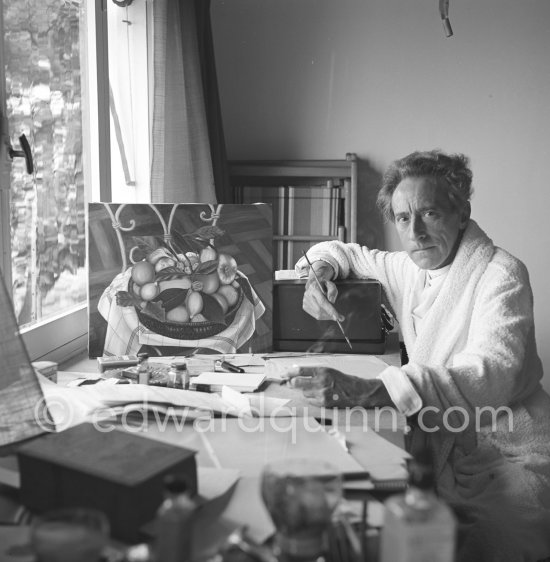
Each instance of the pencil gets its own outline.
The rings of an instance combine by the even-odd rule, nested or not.
[[[309,265],[312,272],[315,278],[317,284],[323,295],[327,294],[320,281],[307,255],[305,249],[303,252],[304,257]],[[338,319],[334,319],[337,324],[350,349],[353,349],[349,339],[346,334],[341,323]]]
[[[237,373],[244,373],[245,371],[244,369],[224,360],[222,360],[220,364],[221,367],[226,370],[230,372]]]

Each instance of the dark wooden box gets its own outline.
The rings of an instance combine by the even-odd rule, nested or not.
[[[37,513],[64,507],[90,507],[103,511],[109,518],[112,537],[130,543],[140,541],[139,527],[153,519],[162,500],[163,479],[166,474],[180,474],[185,477],[191,496],[197,493],[197,471],[194,451],[174,446],[118,429],[107,432],[100,431],[91,424],[85,423],[62,432],[44,435],[24,445],[17,450],[21,483],[21,500],[28,508]]]

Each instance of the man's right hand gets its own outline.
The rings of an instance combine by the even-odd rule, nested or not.
[[[332,282],[335,272],[331,265],[323,261],[315,261],[312,265],[312,270],[310,269],[303,299],[303,309],[314,318],[318,320],[345,320],[344,316],[338,313],[333,304],[336,300],[338,293],[336,285]],[[319,280],[322,290],[317,282],[313,270]]]

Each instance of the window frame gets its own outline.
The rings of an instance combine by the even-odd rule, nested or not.
[[[10,167],[7,154],[9,139],[6,98],[5,93],[5,88],[0,87],[0,196],[0,253],[1,255],[0,266],[7,288],[12,287],[11,274],[11,236],[9,216],[10,212],[9,198],[11,186],[10,183]],[[4,61],[3,46],[0,46],[0,84],[5,84],[5,68]],[[3,5],[0,0],[0,30],[4,30],[3,11]]]
[[[86,59],[87,72],[83,73],[83,84],[88,94],[88,102],[83,112],[82,135],[90,140],[90,147],[84,153],[85,201],[98,200],[107,202],[111,200],[109,97],[107,11],[107,0],[84,0],[86,12],[86,38],[81,43]],[[45,359],[62,362],[86,350],[88,338],[88,316],[87,303],[85,302],[53,318],[49,318],[28,328],[23,328],[21,332],[31,360]],[[10,167],[5,140],[7,129],[5,87],[0,87],[0,99],[2,118],[2,136],[0,180],[0,239],[1,265],[6,285],[11,288],[11,242],[9,197],[10,193],[9,175]],[[0,80],[5,84],[2,44],[0,48]],[[0,28],[3,28],[3,6],[0,5]],[[8,179],[6,188],[6,172]]]

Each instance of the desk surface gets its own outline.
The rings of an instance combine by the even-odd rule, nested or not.
[[[60,365],[60,369],[66,371],[71,371],[88,372],[93,373],[97,372],[97,359],[89,359],[87,352],[84,352],[67,361]],[[373,355],[384,361],[389,365],[397,366],[401,366],[401,352],[399,344],[398,335],[396,332],[391,332],[388,336],[386,344],[386,352],[382,355]],[[217,358],[217,355],[212,355],[213,359]]]
[[[198,451],[197,460],[199,467],[220,467],[240,470],[240,477],[230,491],[199,514],[197,524],[209,529],[209,533],[198,533],[195,547],[203,559],[205,554],[212,555],[231,531],[244,525],[248,526],[252,537],[260,541],[268,537],[273,530],[259,494],[260,467],[271,458],[278,458],[286,452],[294,451],[294,456],[300,452],[300,441],[285,445],[282,441],[261,436],[250,438],[246,430],[236,428],[237,421],[233,419],[231,433],[221,436],[217,431],[209,435],[199,434],[190,426],[179,428],[174,426],[162,431],[153,425],[144,435],[150,438],[157,439],[173,444],[192,448]],[[393,445],[378,436],[372,429],[372,424],[359,417],[357,423],[342,424],[338,416],[338,431],[344,436],[351,453],[360,464],[367,465],[384,473],[393,468],[402,472],[402,467],[395,464],[399,458]],[[288,398],[299,408],[306,404],[299,391],[273,383],[268,390],[271,395]],[[63,369],[84,373],[97,373],[97,360],[80,357],[63,365]],[[387,432],[384,428],[379,432],[398,445],[403,445],[403,434],[400,430]],[[380,357],[389,364],[400,364],[398,353],[392,352]],[[247,440],[254,444],[248,455],[243,447]],[[281,427],[291,428],[287,417],[285,422],[281,422]],[[315,411],[309,410],[308,415],[315,415]],[[304,434],[300,438],[305,446]],[[291,441],[296,435],[290,434]],[[313,438],[309,445],[315,442]],[[373,456],[376,460],[373,465]]]
[[[325,418],[332,419],[336,414],[338,427],[343,427],[350,425],[356,426],[366,424],[392,443],[404,449],[404,438],[403,431],[406,419],[395,412],[387,411],[375,412],[371,410],[347,412],[328,411],[308,404],[306,400],[302,398],[300,393],[284,385],[270,385],[267,393],[271,396],[290,400],[289,406],[293,408],[301,415],[307,415],[317,418]],[[397,333],[393,332],[388,335],[385,354],[372,356],[380,359],[389,365],[396,366],[401,366],[401,352]],[[86,356],[79,355],[60,366],[63,371],[86,373],[97,373],[97,359],[91,359]],[[212,355],[213,359],[220,356]],[[154,356],[150,359],[154,362]]]

